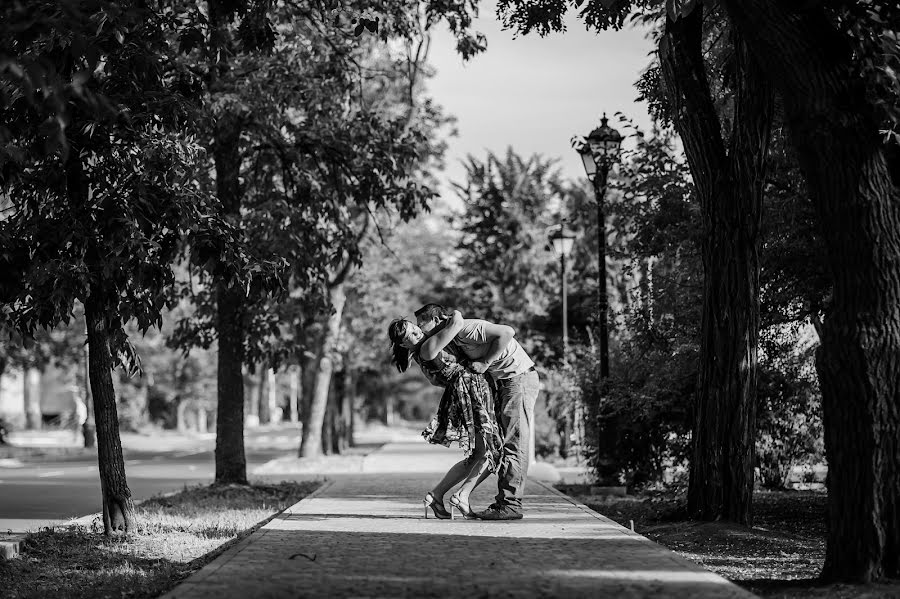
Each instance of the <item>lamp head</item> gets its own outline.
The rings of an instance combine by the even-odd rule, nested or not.
[[[571,252],[576,237],[574,232],[565,227],[565,223],[563,223],[548,237],[554,248],[558,256],[568,256]]]
[[[580,154],[588,179],[593,180],[597,173],[602,168],[608,169],[618,161],[623,136],[615,129],[609,126],[605,112],[601,119],[601,125],[590,133],[587,138],[573,138],[572,145]]]

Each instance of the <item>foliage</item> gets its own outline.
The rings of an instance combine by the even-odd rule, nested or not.
[[[456,281],[456,301],[446,302],[461,310],[465,315],[507,324],[516,329],[518,338],[528,352],[539,361],[555,354],[549,345],[546,332],[549,306],[559,292],[559,269],[555,255],[548,245],[548,237],[565,200],[565,192],[553,163],[536,155],[526,159],[518,155],[510,148],[502,159],[490,152],[484,162],[469,155],[466,165],[466,182],[455,186],[465,205],[464,211],[458,220],[460,235],[456,251],[461,277]]]
[[[698,349],[695,345],[674,346],[671,342],[638,338],[623,346],[623,350],[604,387],[599,375],[599,357],[592,352],[585,352],[576,367],[579,392],[583,402],[592,409],[586,410],[588,442],[583,452],[589,463],[597,470],[601,469],[596,451],[596,435],[616,434],[603,446],[613,448],[610,457],[624,470],[625,484],[632,488],[640,488],[647,484],[661,482],[666,468],[685,466],[688,459],[691,404],[695,392]],[[614,422],[616,426],[606,427],[606,422]]]
[[[686,458],[692,398],[696,385],[702,281],[699,247],[699,213],[688,172],[670,132],[660,131],[651,137],[633,129],[636,147],[624,155],[619,178],[612,186],[622,191],[624,201],[609,203],[615,235],[625,240],[620,258],[630,264],[631,300],[624,310],[606,394],[601,394],[596,364],[586,349],[575,366],[582,400],[589,403],[603,396],[598,412],[615,414],[620,436],[614,444],[618,459],[627,466],[628,484],[639,485],[660,480],[663,466],[680,465]],[[810,361],[814,347],[800,345],[800,333],[809,334],[808,319],[817,319],[828,293],[809,207],[791,156],[785,153],[783,135],[777,130],[772,148],[773,166],[766,190],[762,245],[759,419],[759,457],[765,481],[775,480],[777,471],[799,462],[814,462],[821,457],[820,399]]]
[[[398,211],[405,219],[422,209],[433,194],[417,175],[417,165],[428,155],[433,143],[424,132],[441,120],[437,107],[429,106],[410,124],[401,98],[390,87],[404,86],[397,63],[381,57],[378,45],[342,37],[340,27],[321,21],[314,11],[282,11],[272,14],[278,37],[269,53],[235,54],[229,74],[203,98],[211,118],[225,110],[239,114],[242,133],[240,140],[242,190],[240,226],[257,256],[281,256],[291,265],[285,285],[290,295],[270,297],[265,293],[251,293],[246,304],[245,354],[249,363],[263,362],[276,367],[302,353],[310,339],[304,329],[331,307],[325,305],[325,286],[331,278],[361,264],[361,240],[365,237],[371,215],[381,211]],[[184,285],[182,293],[193,298],[198,310],[180,324],[172,343],[180,347],[208,347],[215,338],[213,288],[207,278],[191,289]],[[377,104],[368,99],[373,82],[393,82],[383,91],[388,98]]]
[[[760,483],[767,488],[786,488],[794,466],[812,466],[820,464],[824,457],[823,430],[820,395],[814,365],[814,355],[817,343],[809,329],[785,330],[785,326],[776,326],[781,330],[761,353],[757,413],[757,459],[760,472]]]
[[[43,2],[27,9],[17,4],[5,8],[3,108],[6,118],[1,159],[3,188],[13,205],[0,223],[4,266],[0,287],[7,326],[26,335],[71,320],[75,301],[98,300],[112,319],[112,350],[132,368],[138,366],[122,326],[133,318],[142,332],[158,324],[174,277],[172,266],[185,239],[193,239],[201,261],[218,264],[218,276],[237,278],[246,258],[232,229],[218,219],[211,198],[184,181],[203,151],[194,137],[183,129],[189,121],[189,106],[177,91],[166,34],[170,16],[137,5],[85,0],[60,13],[55,3]]]
[[[855,75],[863,78],[867,87],[867,97],[871,99],[882,127],[881,132],[885,141],[895,147],[900,146],[900,6],[893,2],[865,0],[858,2],[826,2],[826,7],[838,30],[849,40],[854,53]]]
[[[824,258],[824,247],[816,225],[812,204],[809,200],[807,188],[794,155],[787,146],[786,132],[779,127],[774,133],[769,153],[770,165],[765,191],[765,212],[761,230],[762,243],[760,284],[761,296],[761,346],[765,352],[773,334],[781,329],[774,326],[795,323],[810,319],[815,324],[819,323],[830,302],[831,285]]]
[[[576,445],[581,441],[579,437],[580,427],[576,426],[580,396],[574,372],[569,366],[543,368],[540,373],[543,391],[539,394],[535,409],[535,455],[544,458],[554,455],[568,457],[581,449]]]
[[[344,368],[352,368],[358,372],[357,387],[371,413],[382,414],[387,401],[394,402],[398,411],[407,418],[428,421],[437,407],[441,391],[431,387],[415,366],[401,375],[390,363],[387,335],[387,326],[392,319],[404,317],[412,319],[414,310],[441,295],[445,287],[455,275],[447,258],[449,250],[457,240],[434,216],[422,215],[408,222],[385,228],[385,239],[366,239],[363,267],[354,271],[348,280],[348,299],[345,307],[340,351],[344,357]]]
[[[651,138],[632,128],[636,146],[624,155],[619,176],[611,185],[621,196],[607,204],[610,228],[615,239],[613,256],[625,266],[625,276],[632,281],[621,309],[617,349],[612,355],[611,376],[603,393],[599,373],[599,358],[589,349],[574,352],[580,357],[575,366],[580,396],[586,410],[588,435],[604,434],[601,418],[614,418],[617,439],[605,445],[614,449],[614,457],[624,468],[628,485],[639,486],[660,480],[665,466],[680,465],[686,457],[690,407],[696,383],[699,347],[698,330],[701,284],[697,210],[686,166],[679,158],[671,133],[661,132]],[[597,456],[590,442],[585,452],[596,468]]]

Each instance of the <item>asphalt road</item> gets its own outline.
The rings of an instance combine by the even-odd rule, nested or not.
[[[0,532],[19,532],[101,511],[100,487],[96,457],[87,457],[25,464],[20,467],[0,468]],[[212,482],[214,475],[214,454],[210,448],[172,452],[125,451],[126,473],[130,490],[136,500],[144,499],[161,493],[178,490],[187,485]],[[291,453],[284,449],[258,449],[246,451],[248,475],[256,467],[272,459]]]

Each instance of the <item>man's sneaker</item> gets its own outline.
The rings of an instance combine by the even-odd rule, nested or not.
[[[486,520],[517,520],[523,518],[523,514],[510,508],[507,506],[500,506],[496,504],[493,504],[483,511],[476,514],[479,519]]]

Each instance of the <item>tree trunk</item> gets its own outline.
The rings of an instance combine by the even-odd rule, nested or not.
[[[821,5],[792,9],[793,4],[764,0],[728,0],[723,4],[759,59],[769,65],[767,73],[783,98],[789,131],[814,204],[832,275],[833,299],[822,327],[817,366],[822,394],[828,473],[829,525],[823,579],[864,583],[883,576],[900,578],[900,339],[900,186],[890,172],[900,172],[900,156],[890,154],[879,134],[880,125],[872,98],[867,97],[865,80],[857,73],[848,41],[835,31]]]
[[[89,354],[89,376],[94,405],[98,450],[98,459],[102,498],[104,531],[107,536],[114,530],[123,530],[127,533],[136,530],[134,505],[126,478],[125,467],[119,432],[116,400],[111,373],[114,366],[109,341],[110,332],[101,290],[95,287],[85,302],[85,315],[87,323]]]
[[[338,283],[329,287],[329,296],[332,312],[328,319],[320,348],[314,386],[309,409],[304,416],[304,422],[301,444],[299,450],[299,457],[315,457],[320,454],[322,429],[327,406],[331,379],[334,367],[334,354],[339,336],[342,313],[346,298],[344,283]]]
[[[24,383],[24,400],[25,406],[26,428],[32,430],[38,430],[42,428],[42,412],[40,404],[41,394],[41,372],[35,368],[28,368],[25,370]]]
[[[245,295],[239,287],[231,287],[220,281],[217,285],[217,319],[216,323],[218,340],[217,373],[217,403],[215,465],[215,482],[221,484],[247,484],[244,444],[244,390],[242,369],[244,360],[244,343]],[[215,162],[217,194],[223,206],[224,214],[234,220],[239,222],[241,193],[239,178],[240,164],[239,140],[240,130],[236,119],[223,117],[216,129],[213,153]]]
[[[344,373],[345,380],[341,400],[341,419],[343,450],[355,446],[354,434],[355,424],[355,415],[356,379],[351,370],[345,368]]]
[[[274,369],[268,368],[266,372],[267,376],[267,407],[270,423],[277,423],[281,421],[283,413],[279,413],[279,388],[276,374]]]
[[[291,423],[297,423],[299,420],[299,408],[301,404],[301,400],[300,395],[302,391],[302,367],[298,365],[290,369],[290,394],[289,398],[290,406],[290,419]]]
[[[388,395],[385,397],[384,416],[384,424],[389,427],[393,426],[395,422],[394,400],[392,395]]]
[[[726,145],[708,84],[702,53],[702,5],[677,21],[668,20],[660,51],[664,82],[676,111],[675,123],[684,144],[702,210],[704,283],[698,390],[694,408],[693,443],[687,507],[691,517],[706,520],[725,519],[752,525],[752,494],[754,485],[755,421],[759,311],[759,230],[765,159],[770,135],[773,95],[765,84],[743,41],[732,34],[735,56],[734,114],[730,138]]]
[[[85,396],[84,399],[87,410],[87,416],[85,421],[82,426],[82,431],[85,448],[94,448],[96,445],[96,423],[94,415],[94,407],[93,396],[91,389],[89,371],[89,347],[85,345],[83,353],[84,361],[84,365]]]
[[[269,423],[271,419],[268,402],[269,388],[268,369],[261,364],[257,366],[258,380],[254,396],[254,405],[258,418],[259,424]]]
[[[98,467],[101,486],[102,509],[105,535],[110,535],[115,530],[124,530],[125,534],[136,529],[136,521],[133,501],[128,487],[119,431],[116,399],[112,376],[114,361],[109,341],[111,332],[108,317],[110,306],[105,297],[103,288],[94,281],[89,290],[89,295],[84,301],[87,344],[88,350],[87,371],[95,421],[98,452]],[[71,206],[84,206],[88,197],[88,187],[84,177],[80,157],[77,151],[71,151],[65,164],[66,192]],[[89,252],[95,266],[98,258],[92,247]]]
[[[349,385],[349,377],[347,369],[345,368],[339,371],[335,377],[334,393],[331,402],[332,452],[338,454],[342,454],[349,446],[349,428],[347,420],[347,415],[349,411],[348,405],[350,401],[348,383]]]
[[[325,417],[323,422],[321,448],[323,454],[327,455],[338,454],[339,452],[337,444],[335,425],[335,407],[334,398],[330,397],[326,407]]]

